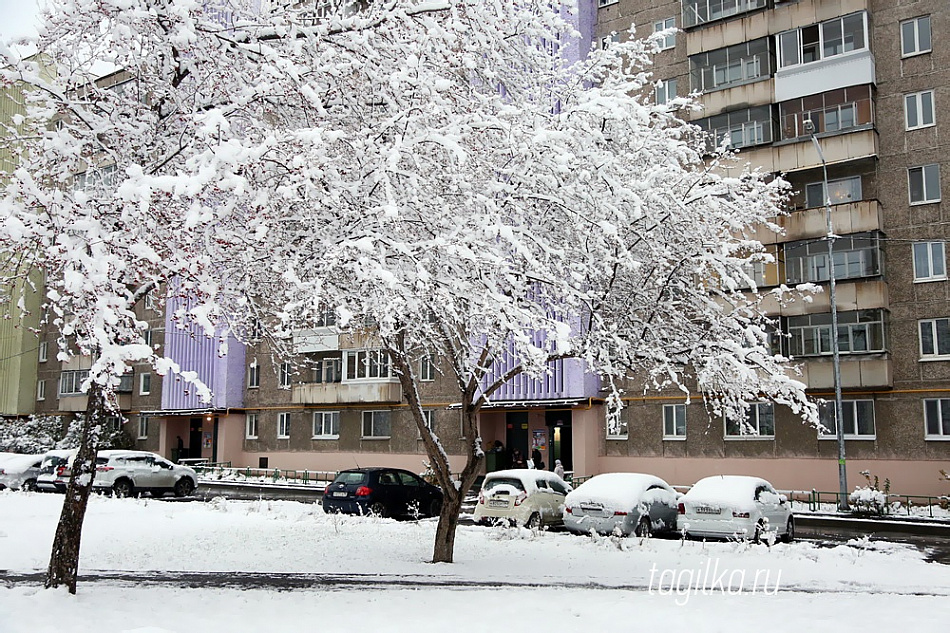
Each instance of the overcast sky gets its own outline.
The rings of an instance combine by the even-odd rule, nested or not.
[[[37,11],[37,0],[0,0],[0,35],[0,39],[6,40],[11,37],[16,37],[26,35],[37,35],[33,24]]]

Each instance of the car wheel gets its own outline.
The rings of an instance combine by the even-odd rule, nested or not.
[[[790,516],[788,520],[787,525],[786,532],[782,539],[786,543],[790,543],[794,540],[795,536],[795,530],[794,519]]]
[[[652,524],[649,516],[643,515],[640,519],[635,529],[635,535],[642,538],[652,536]]]
[[[119,479],[113,485],[113,491],[116,497],[122,498],[134,496],[134,487],[131,481],[127,479]]]
[[[753,536],[752,541],[757,544],[762,542],[762,539],[765,532],[765,525],[761,520],[756,524]]]
[[[541,516],[537,513],[532,513],[528,518],[524,526],[530,529],[535,529],[541,526]]]
[[[439,499],[432,499],[429,505],[428,512],[428,516],[433,517],[439,517],[441,513],[442,503]]]
[[[37,490],[36,479],[28,479],[22,483],[21,489],[25,491],[33,492]]]
[[[174,493],[176,497],[186,497],[191,495],[195,489],[195,484],[189,477],[183,477],[174,485]]]
[[[374,516],[381,518],[384,518],[388,516],[388,511],[386,507],[382,502],[376,502],[371,504],[369,508],[369,513]]]

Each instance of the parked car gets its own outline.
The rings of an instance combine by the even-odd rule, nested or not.
[[[485,478],[480,491],[473,518],[476,523],[485,524],[505,523],[531,527],[560,525],[563,520],[562,516],[565,499],[572,487],[553,472],[531,469],[511,469],[489,473]]]
[[[77,452],[74,448],[70,450],[50,450],[43,457],[36,483],[37,490],[47,492],[56,492],[65,493],[71,473],[73,461]]]
[[[325,489],[322,500],[324,512],[364,515],[370,514],[381,517],[434,517],[440,514],[443,501],[443,491],[410,471],[395,468],[369,467],[341,471]]]
[[[751,539],[758,543],[768,531],[774,531],[787,543],[794,538],[794,520],[786,497],[777,493],[770,483],[763,479],[747,476],[720,475],[705,478],[696,483],[679,501],[677,527],[688,536]]]
[[[593,530],[602,534],[618,533],[626,535],[648,536],[655,533],[675,531],[677,523],[677,499],[679,495],[663,480],[652,475],[635,473],[606,473],[592,477],[566,496],[563,518],[565,527],[574,533],[589,533]]]
[[[173,493],[177,497],[191,496],[197,486],[197,476],[195,470],[189,467],[173,463],[156,454],[144,451],[124,450],[105,450],[97,452],[96,469],[92,485],[93,491],[99,492],[112,493],[120,497],[134,496],[147,491],[154,497],[160,497],[167,493]]]
[[[20,489],[31,491],[36,489],[36,481],[44,455],[5,454],[0,459],[0,490],[7,488],[15,490]]]

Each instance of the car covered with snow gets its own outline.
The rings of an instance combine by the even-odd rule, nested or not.
[[[36,481],[36,489],[45,492],[56,492],[65,493],[71,474],[72,465],[77,452],[74,448],[70,450],[51,450],[44,454]]]
[[[696,483],[678,502],[677,529],[690,537],[704,537],[750,539],[757,543],[770,532],[778,535],[788,543],[794,538],[794,520],[786,497],[777,493],[770,483],[763,479],[750,476],[718,475],[705,478]]]
[[[144,451],[126,450],[105,450],[97,452],[95,474],[92,485],[93,491],[111,493],[121,497],[134,496],[147,491],[154,497],[159,497],[171,492],[177,497],[186,497],[191,495],[197,487],[197,479],[196,471],[189,467],[173,463],[154,453]]]
[[[678,493],[662,479],[649,474],[631,473],[604,473],[591,478],[567,495],[564,506],[563,520],[566,528],[574,533],[596,533],[647,536],[676,530]]]
[[[44,455],[28,455],[3,453],[0,457],[0,490],[7,488],[15,490],[21,489],[29,491],[35,490],[37,478]]]
[[[475,522],[481,524],[509,523],[529,527],[560,525],[563,520],[563,508],[565,499],[573,488],[553,472],[533,469],[511,469],[492,472],[486,475],[481,488],[473,516]]]

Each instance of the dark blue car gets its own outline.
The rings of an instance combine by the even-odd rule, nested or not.
[[[414,473],[402,469],[375,467],[342,470],[324,491],[322,505],[326,512],[377,516],[382,517],[434,517],[440,514],[444,495],[439,488],[428,483]]]

